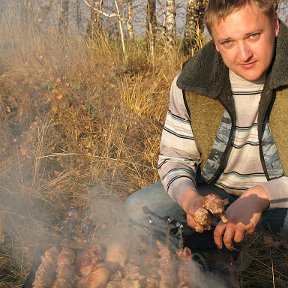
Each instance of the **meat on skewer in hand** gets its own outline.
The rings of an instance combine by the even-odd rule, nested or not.
[[[222,199],[217,195],[212,193],[207,195],[204,198],[203,205],[202,207],[208,210],[212,215],[221,219],[223,223],[227,223],[228,221],[227,217],[225,213],[225,205],[229,203],[228,202],[227,199]]]
[[[228,223],[228,219],[225,213],[225,205],[227,204],[227,200],[223,200],[217,195],[211,193],[211,194],[206,195],[203,200],[202,207],[198,208],[193,215],[193,219],[194,219],[196,225],[195,228],[196,232],[202,233],[205,230],[210,230],[211,228],[213,217],[220,218],[224,223]]]

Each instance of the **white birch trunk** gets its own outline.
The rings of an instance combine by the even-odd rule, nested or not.
[[[81,2],[80,0],[76,0],[76,20],[77,28],[80,30],[82,23],[82,13]]]
[[[64,34],[68,32],[68,16],[69,4],[69,0],[61,0],[61,10],[59,20],[59,32]]]
[[[49,14],[51,11],[53,3],[53,0],[49,0],[48,2],[47,0],[47,4],[45,3],[44,5],[40,6],[40,9],[37,20],[39,24],[40,22],[42,26],[44,24],[42,23],[47,23],[47,22],[49,18]]]
[[[119,29],[121,38],[122,49],[125,61],[127,58],[126,47],[125,42],[125,38],[123,28],[123,20],[120,14],[120,11],[118,5],[117,0],[114,0],[115,6],[117,12],[118,18]]]
[[[87,34],[88,38],[93,39],[94,39],[101,34],[102,34],[102,29],[101,20],[102,14],[103,0],[94,0],[94,2],[92,6],[91,4],[91,9],[90,16],[87,27]]]
[[[134,40],[135,36],[133,24],[134,11],[133,8],[133,1],[131,0],[126,0],[127,2],[128,7],[127,24],[127,29],[129,37],[130,40]]]
[[[31,22],[33,14],[33,8],[32,1],[28,0],[22,0],[21,2],[20,0],[21,9],[20,14],[21,12],[21,20],[23,27],[23,29],[27,29],[29,26],[29,25]]]
[[[169,47],[173,47],[175,43],[176,35],[176,24],[175,20],[176,12],[175,0],[167,0],[166,3],[166,14],[165,16],[166,32],[165,34],[167,43]]]
[[[147,6],[146,25],[146,29],[147,43],[148,49],[153,61],[155,52],[155,47],[157,28],[156,9],[156,0],[148,0],[147,2]]]
[[[198,46],[200,33],[203,33],[204,27],[204,12],[205,6],[203,2],[203,0],[188,0],[186,14],[186,21],[184,30],[183,45],[183,51],[185,55],[191,55],[194,49],[198,50],[199,48]]]

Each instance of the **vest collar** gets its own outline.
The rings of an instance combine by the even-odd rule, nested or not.
[[[276,49],[275,58],[273,62],[272,62],[270,75],[269,86],[270,89],[274,89],[279,88],[279,87],[288,85],[288,72],[287,74],[288,68],[288,30],[284,23],[280,21],[280,30],[277,38],[276,45]]]
[[[224,63],[221,56],[217,51],[213,42],[211,41],[205,45],[201,51],[185,63],[177,81],[177,85],[181,90],[192,91],[198,94],[208,96],[212,98],[218,98],[219,95],[224,96],[231,95],[231,88],[229,78],[229,73],[228,69]],[[275,58],[274,59],[269,70],[269,80],[268,87],[271,89],[275,89],[288,84],[288,30],[285,25],[285,24],[280,21],[280,29],[279,34],[276,40]]]

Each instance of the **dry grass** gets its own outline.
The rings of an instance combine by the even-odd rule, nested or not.
[[[277,287],[281,288],[287,287],[288,283],[287,265],[288,265],[287,257],[288,249],[287,241],[276,236],[273,236],[264,232],[258,232],[249,237],[245,241],[247,245],[242,252],[242,255],[239,260],[239,268],[243,267],[243,270],[241,274],[241,287]]]
[[[0,250],[0,287],[20,287],[29,271],[34,255],[52,243],[62,241],[66,236],[65,227],[72,211],[76,210],[79,219],[74,232],[80,246],[94,235],[83,233],[83,221],[96,218],[101,219],[92,227],[101,234],[101,221],[107,218],[99,209],[99,202],[111,199],[110,216],[115,220],[117,216],[118,204],[134,191],[158,180],[156,165],[161,130],[167,107],[169,85],[185,59],[176,51],[170,51],[164,46],[159,46],[156,51],[156,57],[150,61],[143,43],[132,43],[127,46],[128,56],[127,62],[122,59],[120,44],[110,42],[104,37],[90,43],[79,37],[65,37],[49,30],[45,36],[33,30],[19,33],[17,29],[8,29],[2,36],[1,43],[8,43],[0,48],[0,105],[1,109],[0,134],[1,138],[0,153],[1,157],[0,172],[0,213],[4,238]],[[254,259],[254,265],[241,274],[242,287],[287,287],[287,246],[272,239],[272,245],[266,246],[260,240],[263,236],[251,240],[247,253]]]

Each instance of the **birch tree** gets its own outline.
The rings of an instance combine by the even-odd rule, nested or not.
[[[59,27],[59,32],[65,34],[63,33],[67,33],[68,29],[68,24],[69,6],[69,0],[61,0],[61,8],[59,20],[59,24],[58,29]]]
[[[95,10],[92,12],[96,11],[94,12],[102,16],[109,18],[115,18],[118,20],[119,30],[120,35],[121,39],[122,49],[124,58],[127,59],[127,56],[125,43],[125,39],[123,27],[124,20],[122,16],[121,18],[119,6],[117,0],[114,0],[114,6],[116,10],[116,12],[108,13],[104,11],[103,10],[102,4],[101,7],[98,7],[102,9],[96,9],[98,8],[93,5],[93,7],[88,0],[84,0],[82,1],[92,9],[90,10]],[[97,2],[100,3],[100,1],[103,5],[103,1],[102,0]],[[120,4],[122,5],[121,1]]]
[[[114,2],[117,14],[116,13],[118,20],[119,28],[119,32],[120,32],[122,48],[124,59],[127,60],[127,55],[126,51],[125,38],[124,34],[123,25],[124,19],[121,17],[120,12],[119,6],[117,0],[114,0]],[[121,4],[122,6],[122,3]]]
[[[134,40],[135,36],[134,32],[133,23],[134,12],[133,7],[133,1],[131,0],[126,0],[127,2],[127,27],[128,35],[130,40]]]
[[[147,0],[146,28],[146,32],[148,48],[149,51],[151,56],[154,57],[155,44],[156,40],[157,28],[156,7],[156,0]]]
[[[2,19],[1,18],[2,18],[2,14],[4,10],[4,2],[2,2],[0,1],[0,23]]]
[[[190,55],[193,51],[193,49],[196,50],[200,49],[199,44],[199,39],[200,33],[203,33],[204,27],[204,14],[205,4],[203,0],[188,0],[187,6],[186,17],[186,21],[184,29],[183,46],[183,51],[185,55]]]
[[[21,21],[23,25],[23,28],[28,28],[30,23],[31,23],[32,18],[33,14],[33,5],[32,1],[28,0],[21,0],[20,3],[20,13]]]
[[[165,23],[166,27],[165,35],[167,43],[169,47],[174,47],[176,36],[176,20],[175,22],[176,11],[175,0],[166,0],[166,4]]]
[[[82,13],[81,4],[81,0],[76,0],[76,24],[78,29],[80,30],[82,23]]]
[[[39,9],[38,18],[37,20],[39,25],[39,22],[42,26],[42,28],[45,27],[45,24],[49,23],[50,18],[49,15],[51,11],[53,3],[54,0],[50,0],[41,5],[39,5]],[[39,28],[41,28],[40,26]]]
[[[103,0],[94,0],[94,2],[91,8],[90,16],[87,27],[87,34],[88,38],[93,39],[102,34],[102,14],[103,4]]]

